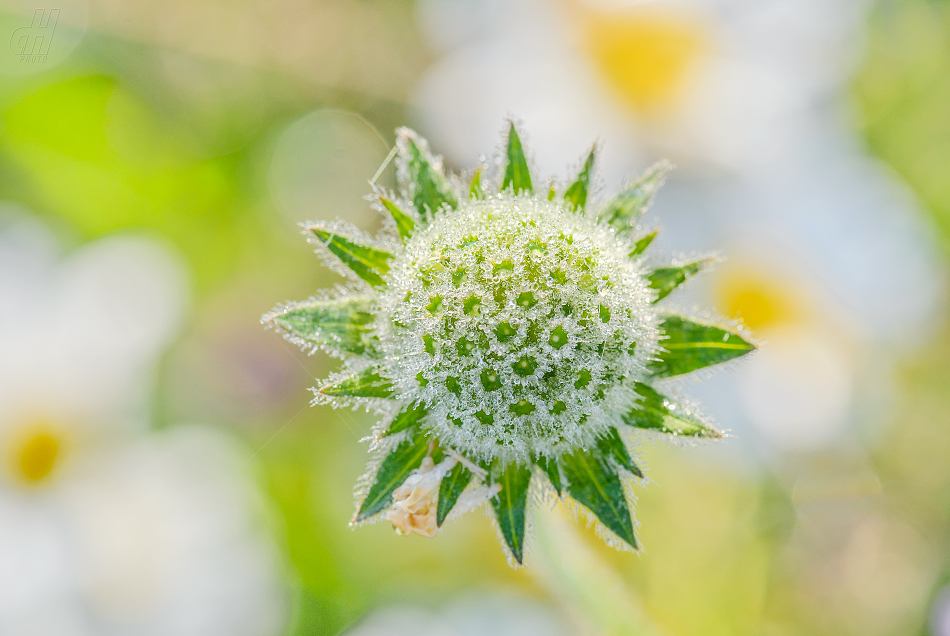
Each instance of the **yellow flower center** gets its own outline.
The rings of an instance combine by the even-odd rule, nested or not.
[[[41,484],[52,475],[62,454],[63,446],[63,435],[53,427],[43,423],[30,425],[18,434],[13,436],[7,454],[7,469],[17,481],[33,485]]]
[[[585,41],[589,51],[599,70],[621,101],[642,116],[655,117],[667,111],[678,101],[688,84],[689,76],[708,47],[707,27],[694,17],[646,11],[622,13],[591,13],[586,18]]]
[[[726,316],[741,318],[748,327],[761,330],[791,321],[794,317],[794,307],[796,303],[792,298],[792,294],[776,281],[760,276],[744,274],[734,271],[727,271],[718,279],[715,291],[717,308]]]

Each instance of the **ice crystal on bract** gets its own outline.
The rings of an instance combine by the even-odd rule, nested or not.
[[[477,168],[468,184],[443,172],[440,160],[430,154],[426,142],[408,129],[397,130],[398,195],[377,189],[370,198],[389,220],[381,236],[373,239],[341,222],[304,224],[306,234],[333,267],[350,278],[351,286],[275,309],[263,319],[305,350],[321,348],[344,359],[344,369],[315,390],[315,404],[366,405],[386,414],[375,431],[370,469],[357,491],[359,502],[354,523],[387,518],[402,532],[432,536],[445,520],[489,502],[510,557],[522,563],[532,484],[579,503],[617,544],[637,548],[625,483],[643,476],[627,448],[637,430],[690,438],[719,438],[722,434],[695,412],[654,388],[655,380],[680,375],[739,357],[756,348],[742,330],[665,311],[657,303],[712,261],[703,259],[647,270],[642,256],[657,232],[640,233],[637,222],[661,183],[668,166],[660,163],[601,206],[588,204],[596,149],[591,151],[576,178],[563,189],[554,185],[537,194],[516,127],[511,125],[496,184]]]

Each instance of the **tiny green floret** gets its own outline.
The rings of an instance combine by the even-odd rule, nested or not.
[[[723,435],[693,407],[670,397],[654,382],[735,359],[756,348],[744,329],[670,313],[661,301],[714,261],[710,257],[649,269],[643,255],[657,231],[641,232],[637,221],[650,204],[670,165],[661,162],[612,198],[598,199],[594,190],[597,146],[586,154],[580,171],[562,183],[537,180],[515,124],[511,123],[495,175],[478,168],[466,180],[447,173],[424,139],[404,127],[396,132],[398,192],[375,191],[369,199],[388,219],[380,236],[369,237],[343,223],[304,223],[305,232],[330,265],[349,277],[349,285],[302,302],[281,305],[262,320],[310,353],[319,348],[344,359],[343,369],[314,390],[314,404],[371,407],[385,414],[375,430],[369,471],[359,484],[354,524],[386,519],[400,532],[432,536],[449,520],[490,502],[499,534],[512,564],[523,561],[533,504],[551,496],[573,501],[615,546],[637,549],[629,485],[644,477],[632,451],[644,436],[716,440]],[[535,183],[550,183],[536,192]]]

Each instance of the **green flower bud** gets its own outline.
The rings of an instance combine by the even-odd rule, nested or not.
[[[690,372],[739,357],[755,349],[743,330],[671,314],[656,303],[713,261],[707,258],[647,271],[642,255],[657,232],[641,232],[637,223],[670,166],[661,163],[600,206],[587,202],[596,153],[592,149],[576,179],[562,189],[555,184],[537,194],[520,138],[512,124],[498,182],[483,181],[480,167],[467,186],[442,170],[441,161],[430,154],[426,142],[407,129],[397,131],[398,195],[375,191],[376,207],[390,219],[383,235],[374,240],[341,223],[305,223],[305,231],[327,260],[354,282],[349,288],[276,308],[262,320],[308,351],[321,348],[344,359],[344,369],[315,390],[315,403],[373,406],[385,414],[376,431],[369,471],[357,491],[360,503],[353,523],[389,518],[399,530],[430,536],[447,519],[490,501],[507,554],[522,563],[531,491],[571,498],[587,511],[616,546],[637,548],[626,483],[643,475],[629,453],[637,433],[715,439],[722,435],[692,408],[657,391],[654,380]]]

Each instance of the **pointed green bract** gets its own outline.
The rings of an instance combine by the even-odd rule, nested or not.
[[[427,410],[421,403],[413,403],[402,409],[394,418],[387,429],[382,436],[390,436],[408,429],[419,423],[427,415]]]
[[[377,287],[385,285],[383,277],[389,270],[389,260],[393,257],[390,253],[374,248],[338,234],[321,225],[311,225],[307,229],[314,237],[355,274],[361,279],[373,286]]]
[[[638,477],[643,478],[644,476],[642,472],[635,464],[630,456],[627,448],[617,430],[611,427],[608,433],[598,440],[597,447],[601,457],[611,457],[620,467]]]
[[[650,168],[632,185],[624,190],[600,212],[598,220],[614,227],[620,232],[628,231],[634,227],[638,218],[646,211],[656,192],[663,182],[666,174],[672,167],[669,162],[661,161]]]
[[[650,363],[649,369],[656,377],[667,377],[679,375],[734,359],[753,351],[756,347],[737,333],[716,325],[697,322],[678,316],[668,316],[660,323],[659,329],[667,337],[660,342],[664,350],[659,353],[659,359]]]
[[[329,300],[312,300],[292,304],[266,316],[265,323],[272,324],[289,336],[291,340],[300,344],[321,345],[337,350],[357,354],[371,354],[375,347],[376,339],[372,331],[372,323],[375,317],[371,311],[371,299],[366,297],[351,297]]]
[[[459,202],[448,181],[434,161],[415,134],[407,129],[400,129],[397,144],[399,148],[398,161],[405,172],[405,177],[408,181],[407,185],[414,205],[423,221],[430,222],[436,212],[444,206],[455,209]]]
[[[404,243],[410,238],[414,230],[415,222],[410,215],[401,209],[392,201],[385,197],[381,196],[379,198],[380,202],[392,217],[396,225],[402,241]]]
[[[536,460],[536,464],[546,473],[551,484],[559,496],[562,495],[562,484],[559,467],[556,460],[550,460],[542,456]]]
[[[363,501],[357,514],[355,521],[359,522],[380,512],[391,504],[393,491],[403,484],[411,471],[419,467],[428,450],[428,445],[425,437],[421,432],[402,442],[386,456],[377,471],[375,481],[366,497]]]
[[[705,258],[678,266],[673,266],[655,269],[648,274],[649,285],[658,292],[656,302],[666,297],[677,287],[712,263],[712,259]]]
[[[531,479],[531,470],[529,466],[520,466],[515,463],[511,463],[505,468],[503,473],[495,480],[503,487],[497,496],[491,501],[502,535],[514,558],[520,565],[523,560],[523,556],[526,522],[526,513],[527,497]]]
[[[591,175],[593,168],[595,157],[596,145],[590,152],[577,178],[566,190],[564,196],[564,200],[571,206],[578,210],[583,210],[586,205],[588,194]]]
[[[665,396],[646,384],[637,382],[633,388],[638,395],[635,407],[623,415],[624,422],[633,427],[657,431],[675,436],[684,436],[711,439],[719,439],[723,434],[704,421],[689,409]]]
[[[393,390],[391,381],[381,377],[375,369],[369,368],[357,374],[327,384],[319,389],[319,393],[328,396],[358,397],[367,398],[389,398],[392,394]]]
[[[637,240],[634,245],[634,249],[630,252],[629,256],[632,258],[638,256],[644,252],[658,235],[659,230],[655,230],[650,233]]]
[[[469,189],[469,198],[479,200],[484,199],[485,195],[481,185],[481,179],[482,167],[480,166],[474,170]]]
[[[574,499],[587,508],[614,534],[635,549],[637,548],[632,521],[620,477],[616,471],[593,454],[583,449],[579,449],[572,454],[564,455],[560,461],[567,483],[567,491]]]
[[[534,191],[527,161],[519,135],[513,123],[511,123],[509,131],[506,158],[506,163],[502,186],[503,191],[511,187],[515,194]]]
[[[457,463],[449,473],[444,476],[440,484],[437,509],[437,526],[441,527],[442,524],[455,505],[458,499],[469,483],[472,477],[472,472],[460,463]]]

